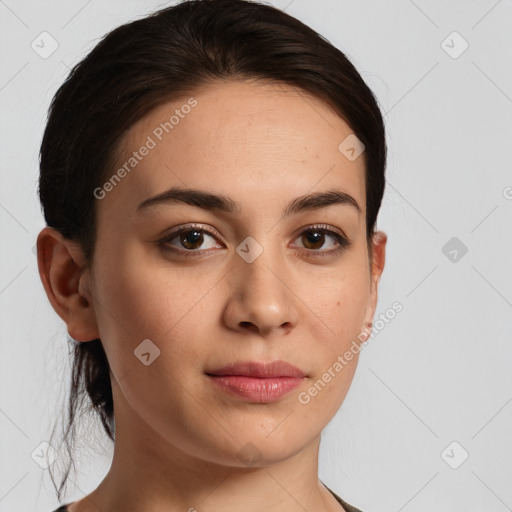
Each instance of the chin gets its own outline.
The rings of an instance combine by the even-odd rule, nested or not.
[[[195,456],[205,461],[228,467],[244,468],[248,470],[275,465],[293,457],[304,449],[313,440],[307,439],[295,439],[290,436],[290,432],[282,432],[274,438],[272,433],[270,436],[262,432],[251,434],[249,429],[245,430],[241,429],[236,432],[244,432],[243,436],[224,437],[224,439],[216,441],[210,438],[208,447],[204,443],[199,451],[195,450]]]

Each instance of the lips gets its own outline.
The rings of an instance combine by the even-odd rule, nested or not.
[[[278,360],[267,363],[254,361],[232,363],[232,364],[206,372],[210,376],[241,376],[259,378],[294,377],[299,378],[306,377],[306,374],[298,368],[282,360]]]
[[[233,397],[255,403],[265,403],[276,402],[299,386],[307,376],[301,369],[283,361],[274,361],[269,363],[253,362],[238,362],[206,372],[209,380],[214,384],[215,388]]]

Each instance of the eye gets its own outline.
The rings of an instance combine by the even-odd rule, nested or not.
[[[300,236],[295,240],[300,240],[303,248],[319,256],[328,256],[342,251],[349,247],[351,242],[348,238],[330,229],[325,225],[318,225],[309,227],[301,232]],[[327,244],[327,250],[325,248]]]
[[[195,225],[188,224],[183,226],[169,234],[162,239],[158,241],[158,245],[184,256],[196,256],[204,252],[208,252],[212,249],[224,247],[216,242],[217,234],[211,231]],[[320,256],[332,256],[346,249],[351,243],[349,239],[343,235],[330,229],[327,225],[315,225],[303,230],[296,240],[300,240],[302,246],[298,246],[298,248],[308,253],[308,255]],[[204,242],[208,242],[206,246]]]
[[[158,243],[163,247],[170,245],[178,248],[172,249],[187,256],[187,253],[195,253],[214,248],[219,247],[219,244],[215,243],[215,234],[203,228],[196,227],[192,225],[186,225],[164,237]],[[210,242],[205,246],[204,247],[205,242]],[[177,243],[172,243],[175,239]]]

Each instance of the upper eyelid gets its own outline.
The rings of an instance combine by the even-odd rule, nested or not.
[[[206,233],[211,236],[218,237],[222,238],[218,231],[213,228],[205,228],[204,226],[191,224],[185,224],[180,226],[175,230],[171,232],[162,238],[167,239],[170,237],[175,236],[183,232],[191,231],[195,229],[199,231],[202,231]]]
[[[332,233],[331,236],[337,235],[344,239],[349,243],[351,242],[350,238],[346,235],[344,231],[339,228],[325,224],[309,224],[298,228],[294,235],[295,236],[299,236],[306,231],[316,229],[320,231],[324,231],[328,233]],[[207,228],[201,225],[191,224],[184,224],[162,238],[161,241],[167,241],[171,240],[182,232],[186,232],[195,229],[202,231],[213,237],[218,237],[217,232],[214,228]]]

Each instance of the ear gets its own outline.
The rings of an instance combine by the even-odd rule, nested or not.
[[[88,341],[100,338],[90,290],[90,270],[87,266],[83,251],[78,243],[66,238],[54,228],[46,227],[39,234],[37,240],[37,253],[38,267],[41,280],[49,300],[57,314],[66,322],[69,335],[77,341]]]
[[[378,286],[385,264],[385,255],[387,239],[387,234],[381,231],[376,231],[372,238],[372,246],[371,263],[370,267],[371,271],[370,278],[370,296],[362,328],[362,332],[366,333],[365,340],[367,340],[371,333],[371,327],[376,308],[378,296]]]

